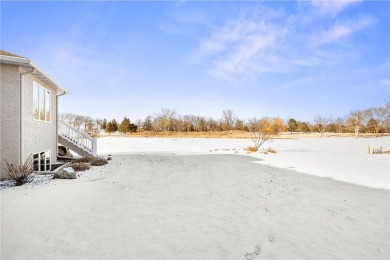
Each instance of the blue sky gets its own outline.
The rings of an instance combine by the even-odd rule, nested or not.
[[[161,107],[174,109],[180,114],[192,114],[220,118],[222,110],[231,109],[241,118],[272,116],[310,121],[317,115],[343,116],[353,110],[382,105],[390,99],[390,1],[328,1],[194,2],[188,1],[166,2],[7,2],[1,1],[1,49],[30,58],[60,84],[68,90],[69,94],[60,98],[60,111],[88,115],[95,117],[121,120],[125,115],[133,121],[159,111]]]

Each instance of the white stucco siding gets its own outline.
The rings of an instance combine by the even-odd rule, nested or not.
[[[20,159],[25,160],[32,154],[50,150],[51,152],[51,162],[55,162],[57,158],[57,105],[56,90],[43,82],[31,74],[25,74],[21,76],[19,66],[6,64],[1,64],[1,88],[0,95],[1,103],[0,144],[1,142],[0,154],[1,170],[0,175],[2,178],[7,177],[7,173],[5,161],[15,161],[20,162]],[[33,80],[51,92],[50,99],[50,121],[38,121],[33,119]],[[20,86],[20,80],[22,76],[22,90]]]
[[[1,142],[0,155],[1,169],[0,176],[5,178],[7,174],[5,160],[10,161],[19,161],[20,157],[20,80],[19,67],[15,65],[0,64],[0,72],[1,82],[0,86],[1,112],[1,121],[0,144]]]
[[[57,154],[57,134],[56,123],[57,117],[56,113],[57,109],[56,98],[56,91],[52,88],[30,74],[28,74],[23,76],[22,80],[23,84],[23,121],[22,132],[23,137],[22,148],[23,146],[22,156],[25,160],[32,154],[42,152],[51,149],[51,161],[55,163]],[[50,121],[39,121],[33,119],[33,80],[51,92],[50,109]]]

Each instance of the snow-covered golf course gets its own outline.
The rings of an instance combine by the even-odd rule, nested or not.
[[[376,148],[382,147],[383,151],[390,151],[390,137],[374,138],[363,138],[345,137],[341,138],[333,137],[325,137],[323,138],[279,139],[270,140],[265,143],[262,148],[270,147],[276,150],[276,154],[253,153],[249,155],[255,158],[257,163],[300,172],[316,176],[327,177],[346,182],[374,188],[381,188],[390,190],[390,154],[368,154],[368,146]],[[239,154],[248,155],[244,149],[253,144],[249,139],[174,138],[136,138],[114,137],[99,138],[98,152],[102,154],[172,153],[178,155],[217,154]]]
[[[390,138],[311,138],[268,141],[263,148],[273,147],[277,154],[247,154],[244,148],[252,144],[248,139],[189,139],[106,137],[98,140],[99,154],[112,154],[113,159],[107,166],[97,167],[83,173],[75,180],[53,180],[41,185],[6,188],[1,191],[1,259],[283,259],[390,259],[390,229],[390,154],[367,154],[368,146],[390,150]]]

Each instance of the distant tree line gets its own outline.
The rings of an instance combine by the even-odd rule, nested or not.
[[[103,120],[99,119],[94,119],[88,116],[80,115],[69,113],[59,114],[59,119],[66,122],[72,126],[76,128],[83,129],[85,132],[90,133],[97,132],[101,130],[101,127]]]
[[[278,117],[269,117],[245,119],[240,118],[230,109],[222,111],[221,117],[217,119],[207,117],[191,115],[180,115],[174,110],[162,108],[160,112],[148,116],[143,120],[138,120],[131,122],[129,118],[125,117],[119,125],[114,118],[110,121],[98,119],[93,119],[87,116],[76,115],[72,114],[63,114],[59,117],[76,127],[82,127],[87,131],[104,130],[110,134],[117,131],[125,134],[133,132],[153,131],[154,132],[204,132],[227,131],[234,130],[254,132],[260,121],[264,126],[272,122],[273,132],[298,132],[302,133],[313,132],[318,132],[322,136],[325,132],[332,133],[353,133],[358,137],[360,133],[371,133],[378,134],[390,132],[390,104],[388,101],[385,105],[378,107],[373,107],[363,110],[353,111],[344,117],[339,117],[334,119],[330,116],[317,115],[311,123],[291,118],[286,121]]]
[[[382,133],[390,133],[390,102],[386,102],[385,105],[377,107],[372,107],[364,110],[360,110],[352,111],[344,117],[339,117],[333,120],[332,117],[317,116],[314,120],[314,124],[321,135],[325,132],[336,133],[354,133],[357,138],[360,133],[372,133],[378,135]]]

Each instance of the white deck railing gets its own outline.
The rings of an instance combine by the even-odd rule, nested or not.
[[[61,120],[58,120],[58,135],[77,146],[78,147],[91,154],[92,155],[96,156],[97,152],[97,139],[90,136],[80,129],[78,129],[72,126],[66,122]]]

